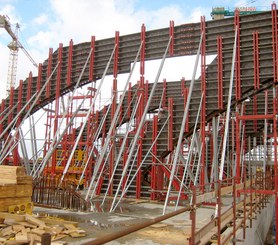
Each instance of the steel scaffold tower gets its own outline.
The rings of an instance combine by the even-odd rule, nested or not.
[[[248,16],[240,16],[236,11],[234,18],[206,22],[203,16],[200,23],[177,26],[171,21],[169,27],[156,31],[146,31],[144,24],[139,33],[121,37],[117,31],[114,38],[97,41],[92,37],[91,42],[74,45],[72,40],[67,48],[60,44],[57,51],[49,50],[49,57],[39,68],[37,78],[30,74],[28,79],[16,89],[11,89],[11,96],[1,102],[0,129],[2,143],[1,154],[2,164],[21,164],[19,159],[12,161],[9,142],[18,141],[20,137],[11,135],[5,131],[4,125],[12,125],[16,114],[21,114],[22,104],[18,105],[17,112],[5,117],[4,110],[15,107],[15,101],[32,101],[32,95],[41,91],[42,85],[46,86],[45,94],[40,96],[31,113],[52,102],[54,108],[48,109],[46,140],[42,162],[34,177],[44,174],[53,179],[58,178],[57,187],[61,186],[63,180],[68,181],[74,176],[74,189],[84,182],[87,200],[93,201],[97,198],[101,198],[104,204],[107,195],[114,199],[109,211],[114,211],[125,197],[150,199],[164,202],[165,208],[173,202],[178,206],[188,203],[193,207],[191,211],[192,227],[191,244],[195,244],[198,235],[195,231],[196,205],[212,201],[216,208],[216,219],[221,223],[222,208],[221,199],[222,192],[231,192],[236,199],[236,191],[250,200],[258,199],[266,201],[272,194],[278,204],[277,145],[278,26],[276,5],[273,3],[271,11]],[[200,51],[201,78],[195,78],[195,72],[191,70],[193,79],[169,82],[159,77],[166,59],[173,56],[196,55],[198,60]],[[95,110],[97,93],[108,74],[112,75],[111,103]],[[162,59],[154,83],[149,82],[145,73],[146,61],[152,59]],[[64,95],[75,89],[76,82],[81,86],[91,83],[90,94],[79,96],[71,94],[67,104]],[[130,73],[124,92],[119,91],[120,73]],[[235,239],[237,227],[235,223],[238,206],[233,205],[233,231],[231,235]],[[74,126],[81,114],[85,101],[90,101],[86,112],[82,111],[83,123]],[[132,77],[138,59],[140,77]],[[216,58],[208,65],[206,56],[214,54]],[[217,231],[220,240],[220,224]],[[76,159],[74,153],[83,157]],[[49,83],[44,82],[49,77]],[[130,63],[134,64],[130,70]],[[246,223],[246,216],[242,222]]]

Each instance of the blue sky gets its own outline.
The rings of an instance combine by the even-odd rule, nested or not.
[[[144,23],[148,30],[153,29],[167,27],[170,20],[174,20],[176,25],[189,22],[196,22],[200,20],[200,16],[204,15],[209,20],[212,7],[222,6],[233,9],[236,6],[254,6],[258,8],[270,8],[272,0],[238,0],[234,1],[230,0],[196,0],[192,1],[184,0],[0,0],[0,14],[9,16],[11,24],[19,23],[21,27],[19,35],[19,40],[38,63],[42,63],[47,57],[49,47],[56,49],[60,42],[67,46],[71,38],[76,43],[90,40],[90,35],[95,35],[97,39],[109,38],[114,36],[115,31],[120,31],[120,35],[123,35],[140,31],[140,27]],[[7,45],[11,39],[4,29],[0,29],[0,50],[1,54],[0,67],[0,97],[3,97],[4,86],[6,81],[8,66],[9,52]],[[25,79],[28,75],[29,71],[32,70],[35,76],[37,74],[31,63],[22,52],[19,51],[17,79]]]

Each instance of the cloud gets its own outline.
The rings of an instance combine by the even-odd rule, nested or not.
[[[47,57],[50,46],[55,50],[61,42],[65,46],[67,46],[71,38],[75,44],[89,41],[91,36],[95,35],[97,40],[113,37],[116,31],[120,31],[120,35],[124,35],[132,33],[140,32],[142,23],[146,24],[147,30],[162,28],[169,26],[169,21],[174,19],[175,25],[191,22],[199,22],[201,15],[211,10],[201,8],[187,9],[183,9],[177,4],[167,4],[160,8],[153,10],[136,9],[135,4],[137,0],[96,0],[92,1],[82,0],[49,0],[48,8],[39,12],[37,17],[33,18],[29,25],[24,28],[32,28],[33,34],[28,37],[26,45],[28,51],[37,62],[42,63]],[[25,59],[24,55],[20,55],[18,68],[18,78],[25,79],[28,75],[30,69],[33,69],[31,62]],[[19,20],[20,18],[14,14],[16,9],[13,5],[9,4],[3,7],[1,13],[6,13],[14,20]],[[26,65],[29,65],[29,70]]]
[[[40,15],[31,21],[36,25],[42,25],[46,23],[47,23],[48,19],[48,15],[45,13],[44,13]]]
[[[21,21],[20,17],[16,14],[14,13],[16,13],[15,8],[15,6],[10,4],[7,4],[5,5],[1,7],[0,6],[0,11],[1,15],[7,16],[8,20],[12,23],[10,24],[20,23]]]
[[[187,15],[186,12],[177,5],[173,4],[168,5],[155,10],[136,10],[134,6],[135,0],[105,0],[107,1],[99,0],[90,1],[84,0],[50,0],[50,6],[52,11],[42,14],[38,17],[35,20],[43,25],[41,30],[29,38],[28,42],[46,55],[49,47],[57,48],[59,43],[64,43],[65,46],[68,45],[69,40],[73,39],[74,43],[89,41],[91,36],[95,35],[97,40],[105,38],[109,38],[115,36],[115,31],[119,31],[120,35],[124,35],[136,32],[140,32],[141,25],[145,23],[148,30],[165,27],[169,25],[169,20],[174,20],[176,25],[188,22],[195,22],[200,20],[200,16],[203,9],[192,9],[190,15]]]

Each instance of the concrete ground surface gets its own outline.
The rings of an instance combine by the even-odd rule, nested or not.
[[[87,232],[87,236],[80,238],[68,238],[61,239],[69,244],[74,245],[81,244],[92,241],[97,238],[119,231],[124,230],[135,225],[158,217],[162,215],[163,207],[163,203],[152,202],[141,200],[123,200],[114,213],[109,213],[111,200],[107,199],[107,201],[102,207],[100,201],[94,201],[91,212],[76,212],[68,210],[54,209],[35,207],[33,213],[45,213],[51,216],[61,218],[65,220],[77,222],[79,227]],[[181,245],[188,244],[188,238],[191,232],[191,221],[189,217],[189,212],[185,212],[165,220],[107,243],[109,245],[128,244],[141,245],[139,244],[154,245],[158,244]],[[206,225],[215,215],[215,205],[203,205],[197,209],[196,216],[196,230],[198,230]],[[222,213],[231,207],[232,200],[231,196],[222,197]],[[258,217],[263,223],[265,217],[273,215],[268,210],[272,210],[272,202],[270,202],[270,209],[262,212],[263,219]],[[176,207],[169,205],[166,213],[173,212]],[[241,244],[248,244],[248,238]]]
[[[67,244],[81,244],[111,233],[125,229],[133,225],[161,216],[164,204],[139,201],[131,201],[125,201],[116,209],[114,213],[109,213],[109,201],[101,209],[100,202],[95,202],[93,207],[94,211],[88,212],[75,212],[68,210],[49,209],[47,208],[35,207],[33,213],[46,213],[52,216],[62,218],[66,220],[78,222],[80,228],[86,231],[87,235],[83,238],[66,238],[62,240],[67,242]],[[187,244],[188,240],[187,239],[191,230],[191,222],[189,218],[189,212],[185,212],[183,213],[153,225],[105,244],[113,245],[120,244],[167,244],[172,245]],[[215,211],[213,207],[208,207],[204,208],[199,208],[197,214],[197,229],[206,224],[211,218]],[[171,212],[175,210],[175,206],[167,206],[167,213]]]

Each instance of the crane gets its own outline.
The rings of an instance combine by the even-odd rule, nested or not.
[[[8,48],[10,49],[9,64],[8,75],[7,77],[6,92],[8,96],[10,92],[10,88],[15,86],[16,84],[17,60],[18,58],[18,52],[19,48],[22,50],[36,68],[39,66],[37,64],[31,56],[18,39],[18,31],[20,27],[18,23],[16,24],[15,31],[13,31],[11,27],[11,23],[9,21],[7,16],[1,15],[0,16],[0,28],[4,28],[12,38],[12,40],[10,44],[9,42]]]

